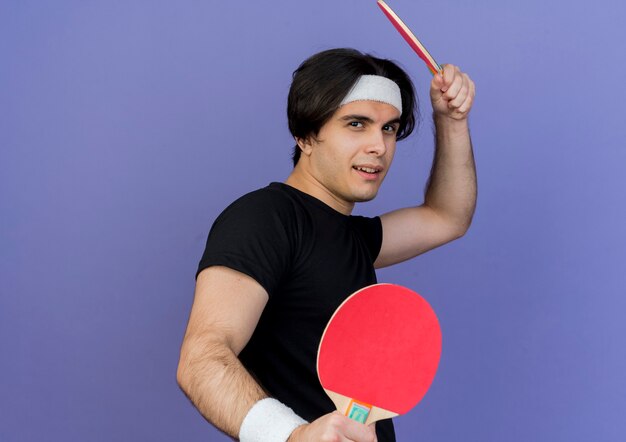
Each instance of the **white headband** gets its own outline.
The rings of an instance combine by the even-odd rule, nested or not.
[[[385,77],[376,75],[362,75],[355,83],[349,92],[339,105],[341,106],[354,101],[369,100],[386,103],[392,105],[402,113],[402,102],[400,88],[395,82]]]

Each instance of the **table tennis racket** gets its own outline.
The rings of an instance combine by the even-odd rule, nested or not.
[[[434,75],[442,72],[442,68],[434,59],[431,55],[405,24],[383,0],[378,0],[378,5],[383,12],[402,36],[417,54],[424,61],[431,72]]]
[[[422,399],[433,381],[440,360],[442,336],[437,318],[431,307],[421,296],[407,288],[391,284],[375,284],[355,292],[342,303],[331,318],[322,336],[318,351],[317,368],[320,383],[339,411],[352,419],[367,424],[406,413]]]

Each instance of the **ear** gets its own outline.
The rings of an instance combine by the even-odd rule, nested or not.
[[[297,144],[300,149],[302,154],[309,156],[310,155],[312,150],[312,146],[311,137],[303,138],[297,138],[296,136],[295,140]]]

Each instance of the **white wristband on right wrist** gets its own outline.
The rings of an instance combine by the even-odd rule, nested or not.
[[[239,438],[241,442],[286,442],[289,437],[295,428],[307,423],[290,408],[273,398],[265,398],[254,404],[245,417],[241,425],[239,433]]]

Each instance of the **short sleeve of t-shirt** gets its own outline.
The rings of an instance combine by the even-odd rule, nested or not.
[[[372,263],[377,259],[382,245],[382,225],[380,217],[369,218],[361,216],[351,216],[351,222],[353,227],[365,243],[369,252]]]
[[[279,285],[282,277],[287,273],[291,262],[291,247],[286,223],[290,218],[290,208],[286,199],[271,194],[272,192],[266,188],[244,195],[225,209],[215,221],[209,233],[204,253],[200,261],[196,277],[204,269],[211,266],[225,266],[243,273],[255,279],[271,295]]]

